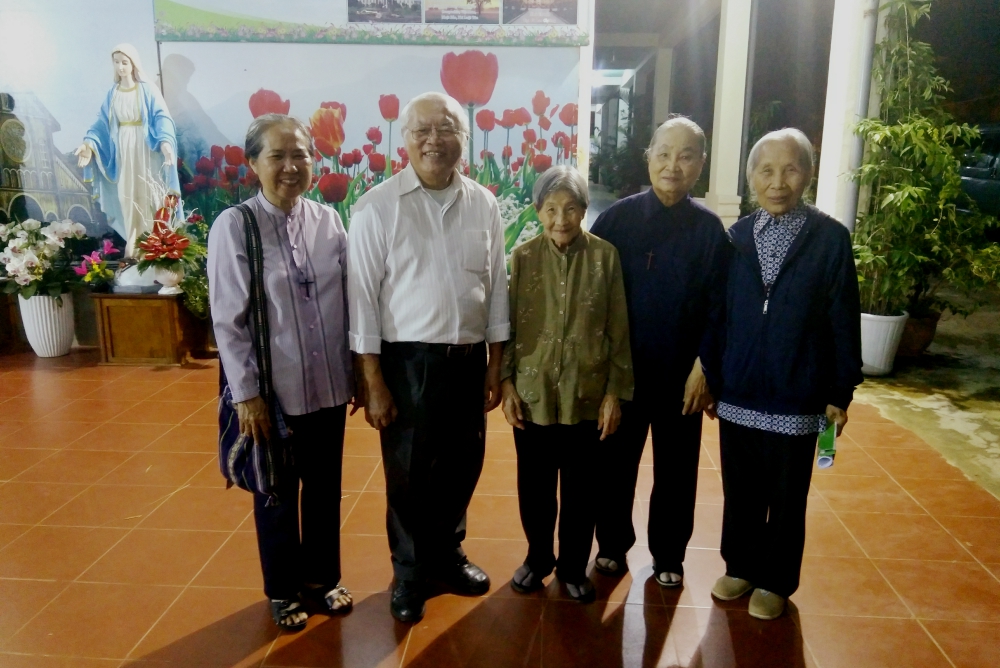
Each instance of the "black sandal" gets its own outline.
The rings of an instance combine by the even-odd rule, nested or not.
[[[527,564],[522,564],[515,572],[510,582],[511,588],[515,591],[522,594],[528,594],[544,588],[543,577],[534,572]]]
[[[567,592],[572,599],[580,603],[588,603],[593,602],[596,598],[596,590],[589,578],[585,578],[581,583],[564,583],[567,589]]]
[[[620,558],[614,557],[607,557],[599,554],[594,565],[597,572],[605,576],[612,577],[616,577],[623,576],[628,569],[626,559],[624,556]],[[606,560],[610,563],[608,566],[602,565],[600,560]],[[614,564],[613,568],[610,564]]]
[[[334,615],[343,615],[349,613],[353,607],[353,598],[349,590],[341,585],[337,585],[325,593],[322,598],[322,604],[328,613]],[[334,607],[336,603],[337,599],[345,595],[351,597],[351,601],[345,605],[338,607]]]
[[[307,619],[297,623],[292,621],[293,614],[302,613],[307,614],[297,599],[270,599],[270,606],[272,618],[276,625],[284,630],[292,632],[300,631],[306,627]]]

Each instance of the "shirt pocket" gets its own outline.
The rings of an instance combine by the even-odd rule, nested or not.
[[[465,270],[478,274],[485,274],[488,263],[490,241],[489,236],[489,230],[463,230],[462,237],[463,265]]]

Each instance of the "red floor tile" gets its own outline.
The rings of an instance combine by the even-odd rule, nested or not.
[[[70,483],[91,484],[96,482],[127,460],[132,455],[128,452],[64,450],[56,453],[23,472],[17,477],[18,481],[31,482]]]
[[[0,455],[0,481],[5,481],[13,479],[42,460],[54,454],[58,450],[27,449],[5,448]]]
[[[102,425],[66,446],[70,450],[105,450],[129,452],[135,452],[144,449],[171,429],[171,425],[141,424],[123,424],[116,421]]]
[[[205,401],[163,401],[155,399],[149,399],[135,404],[115,417],[115,423],[156,424],[165,424],[174,425],[194,417],[205,404]],[[217,424],[217,420],[210,424]]]
[[[175,453],[139,452],[99,481],[104,484],[149,485],[158,485],[177,486],[185,483],[203,468],[214,457],[206,453]]]
[[[112,382],[96,381],[73,381],[80,382],[98,383],[98,387],[73,398],[79,399],[100,400],[123,400],[135,402],[146,400],[163,389],[163,385],[155,381],[133,381],[126,378]]]
[[[2,601],[3,612],[0,616],[0,645],[12,636],[68,585],[62,582],[31,580],[12,580],[0,579],[0,601]],[[0,665],[7,665],[4,658],[0,658]]]
[[[140,528],[132,531],[88,569],[77,579],[89,582],[135,584],[188,585],[226,540],[227,534],[221,532],[162,530],[149,530]]]
[[[252,512],[252,495],[238,489],[184,487],[178,490],[173,494],[144,520],[139,526],[148,529],[165,529],[233,532]]]
[[[138,402],[127,399],[102,399],[78,399],[62,407],[46,416],[47,420],[58,422],[81,421],[104,422],[116,417],[136,404]]]
[[[900,478],[899,483],[930,513],[936,515],[949,515],[1000,518],[1000,500],[972,481],[930,480]]]
[[[1000,563],[1000,518],[958,517],[940,515],[936,517],[945,528],[949,532],[978,559],[985,562],[995,562]]]
[[[262,593],[236,589],[191,588],[186,591],[129,656],[147,662],[162,662],[167,665],[208,667],[215,666],[221,668],[258,666],[279,632],[271,620],[268,604]]]
[[[790,597],[802,614],[870,616],[909,617],[909,613],[899,598],[869,559],[861,559],[805,556],[803,560],[800,589]]]
[[[939,560],[944,561],[973,561],[972,557],[958,542],[943,529],[933,517],[926,515],[913,516],[870,513],[839,513],[840,517],[870,558]]]
[[[926,513],[899,484],[889,478],[881,477],[849,476],[814,476],[812,487],[834,512],[864,512],[921,514]]]
[[[876,560],[875,563],[918,618],[969,621],[1000,622],[1000,583],[985,569],[977,563],[953,563],[907,560]]]
[[[0,523],[21,524],[34,524],[40,521],[86,489],[85,485],[67,484],[19,482],[15,481],[3,484],[0,488]]]
[[[995,623],[945,621],[929,620],[922,623],[952,661],[957,668],[994,668],[1000,664],[1000,624]]]
[[[342,461],[342,490],[359,492],[364,491],[375,473],[380,461],[378,457],[351,456],[346,454]]]
[[[202,403],[219,397],[219,385],[217,380],[208,382],[176,382],[166,387],[162,387],[153,393],[149,398],[154,401],[194,401]]]
[[[18,524],[0,524],[0,549],[1,549],[28,531],[31,527],[30,525]]]
[[[165,429],[163,434],[149,444],[146,449],[152,452],[179,452],[217,454],[219,450],[219,431],[217,426],[205,426],[181,424]]]
[[[127,532],[122,529],[36,526],[0,551],[0,577],[66,580],[75,579],[117,543]]]
[[[838,516],[831,512],[819,511],[808,511],[807,518],[806,541],[804,555],[820,557],[842,557],[861,558],[865,556],[860,546],[844,526]]]
[[[897,478],[910,478],[963,480],[967,479],[962,471],[949,463],[939,454],[933,451],[917,450],[901,448],[869,448],[868,455],[891,475]]]
[[[182,590],[176,587],[73,583],[22,629],[2,645],[0,649],[15,652],[123,659]],[[113,611],[115,623],[108,623],[109,616]]]
[[[263,581],[258,552],[256,535],[252,532],[236,532],[228,536],[222,535],[227,541],[208,562],[191,585],[201,587],[224,587],[250,589],[256,592],[263,592]],[[345,559],[348,553],[346,542],[342,537],[342,570],[354,576],[357,568],[347,569]],[[351,583],[345,580],[345,586],[354,591]],[[364,562],[356,565],[353,561],[351,566],[365,566]],[[382,551],[385,551],[384,538]]]
[[[853,441],[866,448],[909,448],[933,451],[925,442],[912,432],[891,423],[857,423],[847,426],[844,433]]]
[[[101,425],[97,422],[73,422],[69,423],[45,420],[41,421],[18,423],[20,428],[11,430],[6,433],[0,432],[0,448],[29,448],[60,449],[74,442],[91,434]]]
[[[352,499],[345,498],[342,502],[342,514],[347,513],[347,519],[342,523],[341,534],[356,534],[385,535],[386,502],[384,493],[374,492],[361,492],[357,497],[356,503],[351,504]]]
[[[800,617],[803,638],[822,668],[856,668],[860,666],[905,666],[909,668],[945,668],[950,664],[916,620],[821,616],[802,613]]]
[[[91,527],[115,527],[130,528],[136,526],[175,490],[170,487],[112,485],[93,485],[42,521],[43,525],[53,525]]]

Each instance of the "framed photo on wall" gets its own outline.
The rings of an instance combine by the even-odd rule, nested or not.
[[[501,0],[426,0],[425,21],[429,23],[474,24],[488,24],[495,25],[499,24]]]
[[[503,5],[503,24],[524,25],[577,25],[578,0],[504,0]]]
[[[366,23],[370,22],[389,23],[422,23],[422,0],[348,0],[348,21],[352,23]]]

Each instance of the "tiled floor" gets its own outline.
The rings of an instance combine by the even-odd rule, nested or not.
[[[411,628],[393,622],[387,608],[391,572],[384,530],[384,489],[377,436],[357,415],[349,421],[344,463],[343,582],[355,592],[356,608],[347,618],[313,617],[300,635],[279,635],[270,620],[262,591],[248,494],[225,489],[214,460],[216,368],[162,369],[96,366],[90,352],[39,361],[32,356],[0,357],[0,667],[84,668],[139,666],[566,666],[995,667],[1000,665],[1000,501],[964,478],[929,446],[864,405],[855,405],[833,469],[814,475],[802,585],[787,616],[769,624],[746,615],[746,600],[722,605],[711,601],[709,589],[724,567],[718,552],[722,502],[716,424],[706,420],[695,534],[686,560],[686,587],[666,592],[650,581],[650,558],[642,540],[629,556],[633,574],[617,582],[595,575],[601,596],[596,604],[581,606],[566,599],[555,582],[538,595],[518,596],[506,584],[526,552],[517,512],[513,440],[498,411],[490,415],[486,466],[469,514],[468,554],[494,578],[490,595],[476,599],[442,595],[430,600],[425,620]],[[648,452],[640,478],[640,499],[647,499],[652,481]],[[633,519],[644,527],[645,502],[638,502]]]

